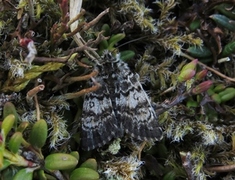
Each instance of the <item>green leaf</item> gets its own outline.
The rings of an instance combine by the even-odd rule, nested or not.
[[[23,137],[21,132],[15,132],[11,137],[8,144],[8,147],[11,152],[15,154],[17,153],[23,140]]]
[[[89,159],[88,159],[80,165],[80,167],[89,168],[94,170],[97,171],[97,163],[95,159],[91,158]]]
[[[70,180],[98,180],[99,178],[99,174],[95,171],[93,169],[82,167],[76,169],[71,173]]]
[[[35,147],[39,148],[43,147],[46,141],[48,134],[48,127],[46,121],[43,119],[41,119],[34,124],[32,129],[30,133],[29,140],[30,144]]]
[[[56,154],[52,154],[46,157],[45,162],[45,168],[49,169],[50,170],[65,170],[74,168],[77,165],[78,161],[75,157],[69,154],[61,153],[54,153]]]
[[[234,32],[235,30],[235,21],[232,20],[223,15],[219,14],[214,14],[209,17],[212,19],[220,26]]]
[[[19,170],[14,177],[13,180],[32,180],[33,178],[33,173],[34,169],[30,168],[25,168],[20,170]]]

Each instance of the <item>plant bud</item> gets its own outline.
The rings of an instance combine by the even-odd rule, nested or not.
[[[193,76],[194,78],[195,72],[196,71],[191,69],[187,69],[183,71],[183,69],[181,72],[179,76],[178,75],[178,79],[180,82],[184,82],[191,79]]]
[[[205,77],[206,77],[208,71],[209,70],[205,69],[197,73],[196,74],[195,79],[197,80],[201,80]]]
[[[196,66],[198,62],[197,58],[196,60],[195,58],[194,60],[184,66],[183,67],[181,71],[184,71],[188,69],[195,70]]]
[[[194,88],[192,89],[192,93],[195,94],[199,94],[206,91],[210,88],[213,83],[212,81],[208,80],[209,81],[205,81],[201,83]]]

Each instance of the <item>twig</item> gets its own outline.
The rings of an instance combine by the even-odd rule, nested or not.
[[[80,91],[73,93],[68,93],[61,96],[63,98],[67,100],[70,99],[74,99],[79,97],[90,92],[92,92],[98,90],[101,86],[99,83],[95,82],[95,85],[89,88],[83,89]]]
[[[190,180],[194,180],[195,178],[192,172],[193,171],[192,168],[193,167],[191,161],[190,162],[191,157],[191,153],[190,152],[184,153],[186,152],[180,152],[181,160],[182,160],[182,164],[188,176],[188,179]]]
[[[233,164],[231,165],[218,166],[204,168],[208,171],[215,172],[230,172],[235,170],[235,164]]]
[[[67,24],[67,26],[69,26],[76,21],[85,14],[86,11],[83,9],[81,9],[80,13],[75,16],[74,18],[70,19],[70,20]]]
[[[97,17],[85,25],[84,26],[83,31],[89,30],[88,29],[96,24],[103,16],[109,12],[109,8],[106,9],[100,13]]]
[[[92,48],[87,46],[88,45],[82,45],[76,48],[70,49],[64,52],[65,55],[71,54],[75,52],[82,51],[93,51],[98,50],[96,48]]]
[[[109,39],[109,37],[102,36],[104,35],[102,33],[104,32],[102,31],[100,33],[99,31],[97,38],[95,40],[88,42],[87,41],[87,46],[94,46],[98,45],[101,41]]]
[[[29,13],[31,20],[31,21],[34,25],[35,22],[34,13],[33,1],[32,0],[28,0],[29,9]]]
[[[90,66],[79,61],[77,61],[77,64],[81,67],[87,68],[91,68],[93,66]]]
[[[38,101],[37,97],[37,93],[43,90],[44,90],[45,86],[42,84],[39,85],[28,91],[27,96],[26,94],[26,99],[29,105],[32,105],[33,103],[33,99],[34,97],[35,108],[36,106],[36,111],[37,121],[40,120],[40,110]]]
[[[38,101],[37,96],[34,96],[35,105],[36,109],[36,118],[38,122],[40,119],[40,110]]]
[[[156,114],[159,115],[169,109],[177,104],[181,103],[182,101],[188,97],[189,97],[190,93],[186,92],[186,93],[176,96],[173,101],[168,104],[163,104],[162,102],[161,106],[156,108]]]
[[[42,84],[40,85],[39,85],[35,87],[27,92],[26,99],[29,100],[33,98],[35,96],[36,96],[37,93],[43,90],[44,90],[45,86]]]
[[[53,62],[66,63],[68,61],[69,57],[58,58],[54,58],[42,57],[35,57],[34,62]]]
[[[144,141],[139,148],[138,153],[138,159],[141,160],[141,153],[143,150],[147,142],[145,141]]]
[[[73,36],[81,30],[85,23],[86,22],[82,22],[79,24],[78,25],[76,28],[76,30],[75,28],[72,32],[68,33],[65,35],[67,38]]]
[[[86,80],[91,79],[93,77],[97,76],[98,72],[99,71],[94,71],[90,73],[90,74],[82,76],[73,77],[69,77],[64,80],[66,82],[70,84],[74,82]]]

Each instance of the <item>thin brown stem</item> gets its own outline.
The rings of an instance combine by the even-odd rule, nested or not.
[[[70,99],[74,99],[86,94],[90,92],[92,92],[98,90],[101,86],[99,83],[95,82],[95,85],[89,88],[83,89],[77,92],[73,93],[69,93],[62,95],[62,99],[63,98],[67,100]]]
[[[231,165],[218,166],[204,168],[208,171],[215,172],[230,172],[235,170],[235,164],[233,164]]]
[[[138,159],[141,160],[141,153],[143,150],[147,142],[145,140],[141,145],[138,151]]]
[[[85,14],[86,11],[83,9],[82,8],[79,14],[78,14],[67,23],[67,26],[69,26],[76,21]]]
[[[108,8],[103,11],[95,18],[91,21],[85,25],[84,26],[83,31],[89,30],[88,29],[96,24],[103,16],[109,12],[109,8]]]
[[[42,84],[40,85],[39,85],[28,91],[27,94],[26,99],[28,99],[32,98],[39,92],[43,90],[44,90],[45,86]]]
[[[92,78],[90,77],[94,77],[97,76],[98,72],[99,71],[94,71],[90,73],[90,74],[82,76],[73,77],[69,77],[64,80],[66,82],[69,84],[79,81],[82,81],[87,80]]]
[[[37,96],[34,96],[35,105],[36,109],[36,116],[38,122],[40,119],[40,110]]]
[[[35,57],[34,62],[53,62],[66,63],[70,57],[71,56],[66,56],[68,57],[59,57],[55,58],[41,57]]]

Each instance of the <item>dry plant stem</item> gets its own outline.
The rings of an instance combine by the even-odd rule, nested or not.
[[[4,3],[7,3],[14,8],[17,9],[17,5],[16,7],[14,4],[9,1],[11,0],[5,0]]]
[[[93,51],[98,50],[96,48],[92,48],[87,46],[87,44],[86,46],[84,42],[84,45],[79,46],[81,47],[74,48],[64,52],[65,55],[72,54],[79,51],[86,51],[84,52],[88,53],[88,51]],[[95,58],[93,57],[92,57],[93,59]]]
[[[60,79],[60,82],[51,90],[55,91],[63,88],[64,87],[69,85],[75,82],[79,81],[88,80],[97,75],[98,73],[98,71],[92,71],[90,74],[82,76],[74,77],[68,77],[67,79],[67,75],[66,75]],[[61,83],[64,82],[68,82],[64,84]]]
[[[235,164],[233,164],[231,165],[218,166],[204,168],[208,171],[213,172],[230,172],[235,170]]]
[[[71,32],[66,34],[66,36],[67,38],[72,36],[79,32],[82,28],[84,26],[85,22],[81,22],[77,27],[76,29]]]
[[[147,142],[145,140],[141,145],[138,151],[138,159],[141,160],[141,153],[145,146]]]
[[[97,17],[88,23],[84,26],[83,31],[85,31],[89,29],[89,28],[93,26],[97,23],[98,23],[98,22],[103,16],[109,12],[109,8],[106,9],[100,13]]]
[[[187,92],[185,93],[177,96],[169,103],[165,104],[161,104],[161,106],[156,108],[156,114],[159,115],[161,114],[172,107],[180,103],[185,99],[191,95],[189,91],[189,93]]]
[[[74,99],[86,94],[90,92],[92,92],[98,90],[101,86],[99,83],[95,82],[95,85],[89,88],[84,89],[80,91],[73,93],[69,93],[62,95],[62,99],[63,98],[67,100],[70,99]]]
[[[37,96],[36,94],[34,97],[34,98],[36,110],[36,118],[38,122],[40,119],[40,110],[38,101]]]
[[[99,58],[99,56],[95,51],[96,49],[95,48],[91,48],[86,46],[86,42],[84,41],[80,35],[78,35],[78,33],[75,35],[73,36],[76,36],[76,40],[75,39],[76,43],[81,47],[79,47],[72,49],[71,53],[72,52],[74,52],[73,50],[77,51],[75,50],[82,48],[83,48],[84,53],[92,60],[94,60],[94,61]],[[79,39],[77,37],[80,36]]]
[[[75,21],[74,20],[75,17],[75,20],[78,15],[74,15],[76,12],[76,14],[79,13],[82,2],[78,0],[77,1],[71,0],[70,1],[70,14],[71,20],[70,27],[71,31],[72,31],[76,30],[78,25],[76,24],[79,22]],[[88,29],[92,26],[99,21],[100,18],[109,12],[109,9],[106,9],[97,16],[94,20],[90,22],[85,25],[82,31],[84,31]],[[73,37],[75,41],[79,47],[84,46],[86,43],[81,36],[79,32],[73,36]],[[90,52],[89,52],[86,50],[84,50],[85,54],[91,59],[94,60],[99,58],[99,56],[95,51],[95,49],[90,49]],[[74,7],[78,7],[80,9],[74,9]]]
[[[235,135],[233,131],[231,138],[232,136],[232,150],[234,153],[235,149]]]
[[[90,22],[84,25],[84,27],[81,32],[88,30],[88,29],[96,24],[103,16],[109,12],[109,8],[108,8],[102,12],[94,19]],[[92,59],[93,60],[97,59],[98,57],[99,59],[99,55],[93,50],[91,52],[85,51],[84,51],[88,57]],[[77,41],[75,42],[77,42],[79,46],[83,45],[87,44],[86,43],[82,38],[79,34],[80,38],[78,40],[78,36],[76,37]]]
[[[85,13],[86,11],[83,9],[82,8],[79,14],[78,14],[67,23],[67,26],[69,26],[76,21],[80,19],[80,17],[82,17]]]
[[[62,57],[58,58],[54,58],[42,57],[35,57],[34,61],[37,62],[53,62],[66,63],[70,57],[70,56],[66,57],[60,58]]]
[[[160,92],[159,96],[163,96],[165,94],[169,92],[171,92],[176,88],[174,87],[169,87],[169,88],[165,90],[161,93]]]
[[[98,75],[98,71],[94,71],[90,73],[90,74],[82,76],[73,77],[69,77],[64,80],[66,82],[69,84],[79,81],[81,81],[91,79],[91,77],[94,77]]]
[[[193,180],[195,179],[193,174],[192,171],[193,171],[192,169],[192,165],[190,160],[191,158],[191,153],[189,152],[185,153],[184,152],[180,153],[180,154],[182,162],[182,164],[188,176],[188,178],[189,180]]]
[[[209,67],[203,63],[199,62],[197,63],[203,66],[210,71],[225,79],[227,79],[229,81],[235,82],[235,78],[232,78],[225,75],[210,67]],[[192,60],[196,59],[182,52],[181,53],[180,55],[187,58],[191,60]]]
[[[44,90],[45,86],[42,84],[40,85],[39,85],[28,91],[27,94],[26,99],[30,99],[34,97],[37,93],[43,90]]]
[[[45,86],[42,84],[40,85],[39,85],[35,87],[29,91],[28,92],[26,96],[26,99],[29,104],[33,104],[33,102],[32,98],[34,98],[34,101],[36,109],[37,121],[40,120],[40,110],[37,97],[37,93],[43,90],[44,90]]]
[[[79,61],[77,61],[77,64],[81,67],[87,68],[91,68],[92,66],[87,65]]]
[[[97,38],[93,41],[87,42],[87,45],[89,46],[92,45],[90,46],[95,46],[99,44],[101,41],[109,39],[109,37],[104,37],[102,33],[104,32],[102,30],[100,33],[99,31]]]
[[[29,13],[31,20],[33,23],[34,25],[35,22],[34,13],[33,0],[28,0],[29,9]]]

